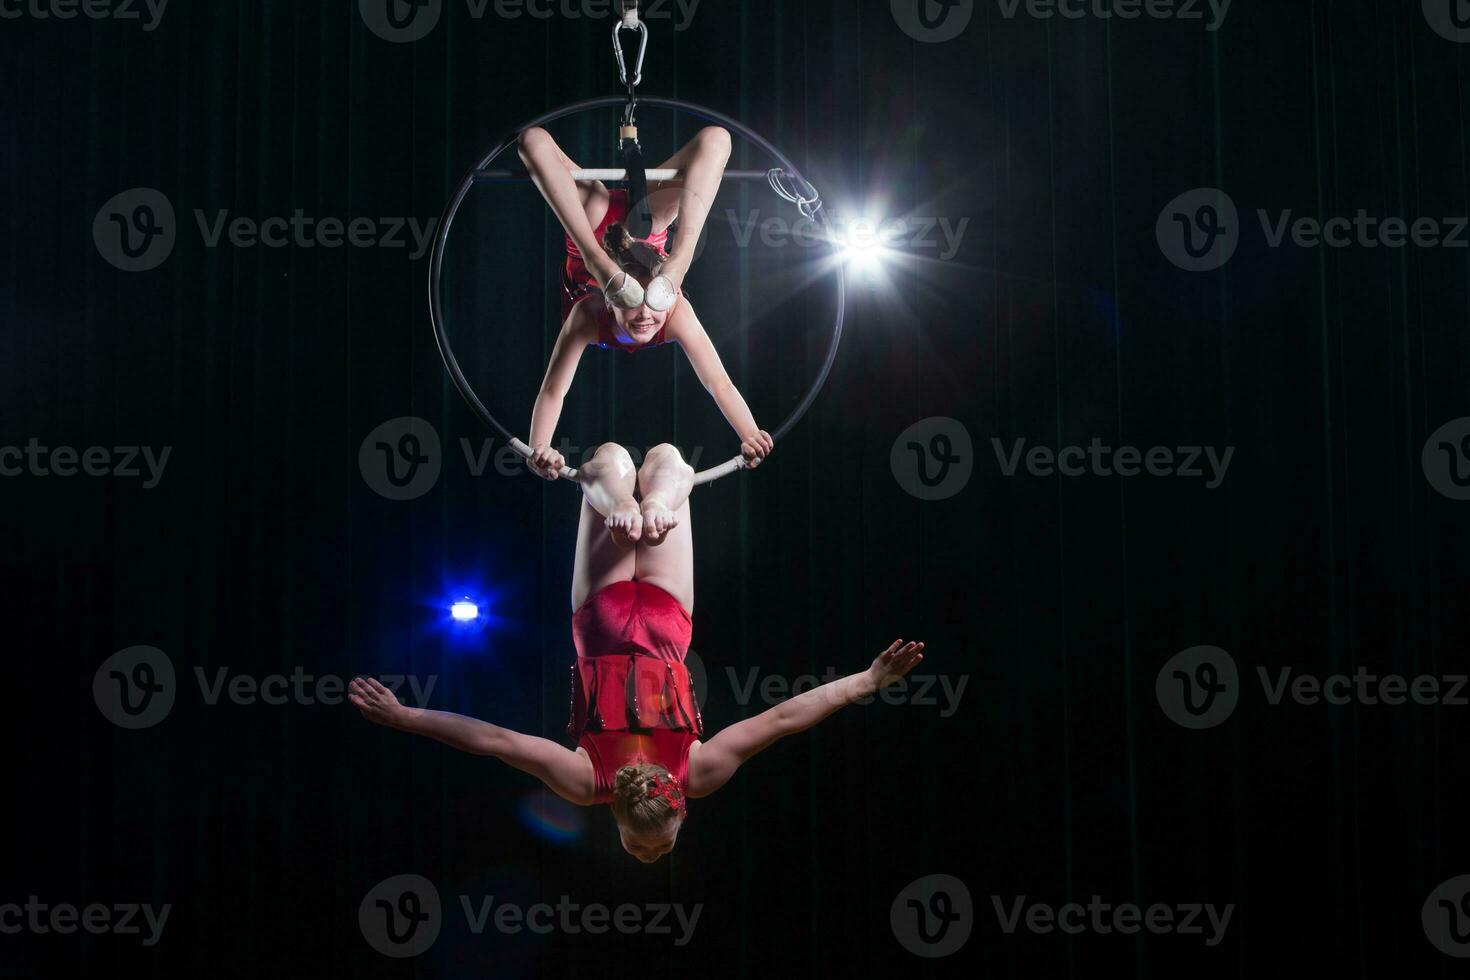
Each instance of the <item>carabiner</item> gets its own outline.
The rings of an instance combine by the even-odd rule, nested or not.
[[[626,86],[635,87],[641,84],[643,65],[647,50],[649,35],[646,23],[639,19],[634,26],[628,26],[621,20],[614,24],[612,35],[613,44],[622,84]],[[630,30],[640,34],[638,53],[632,81],[630,82],[620,35],[623,30]]]

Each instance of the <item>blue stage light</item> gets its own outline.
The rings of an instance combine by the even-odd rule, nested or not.
[[[480,614],[477,604],[466,597],[453,603],[450,609],[451,616],[456,622],[467,623],[476,620]]]

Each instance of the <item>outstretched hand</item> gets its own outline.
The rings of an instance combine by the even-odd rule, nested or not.
[[[373,677],[356,677],[349,683],[348,699],[368,721],[391,728],[398,728],[407,717],[409,709],[404,706],[391,691]]]
[[[898,639],[876,658],[869,669],[868,674],[874,685],[874,690],[881,690],[902,678],[923,660],[922,651],[925,645],[921,642],[911,642],[904,644],[902,640]]]
[[[760,430],[742,441],[741,448],[741,453],[744,458],[746,468],[752,469],[756,467],[773,451],[774,443],[769,433],[764,430]]]

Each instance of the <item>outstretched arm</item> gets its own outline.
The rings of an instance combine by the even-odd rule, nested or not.
[[[748,467],[753,468],[768,456],[774,447],[770,434],[759,429],[743,397],[729,377],[711,340],[688,302],[680,302],[670,318],[668,328],[670,336],[680,344],[701,382],[714,399],[722,413],[741,440],[741,451]]]
[[[688,795],[696,798],[709,795],[725,784],[742,764],[785,736],[808,729],[846,705],[871,696],[877,691],[902,678],[922,660],[923,642],[903,644],[902,639],[894,641],[866,670],[828,683],[783,702],[753,717],[726,728],[690,754]]]
[[[564,462],[562,455],[550,447],[563,406],[564,398],[570,387],[583,352],[588,344],[587,315],[582,306],[576,306],[568,317],[560,331],[549,361],[547,371],[533,408],[529,444],[533,452],[529,462],[534,472],[548,480],[556,480]]]
[[[359,677],[350,682],[348,697],[366,719],[383,726],[431,738],[464,752],[494,757],[539,779],[556,794],[574,804],[591,805],[595,792],[595,777],[590,759],[547,739],[525,735],[472,718],[452,713],[404,706],[385,686],[373,678]]]

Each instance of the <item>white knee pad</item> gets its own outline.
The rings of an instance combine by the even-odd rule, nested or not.
[[[637,308],[645,302],[645,291],[639,282],[624,271],[611,279],[603,293],[610,304],[625,310]]]
[[[674,306],[678,297],[678,292],[668,278],[664,276],[657,276],[650,283],[645,293],[644,302],[649,308],[657,312],[665,312]]]

